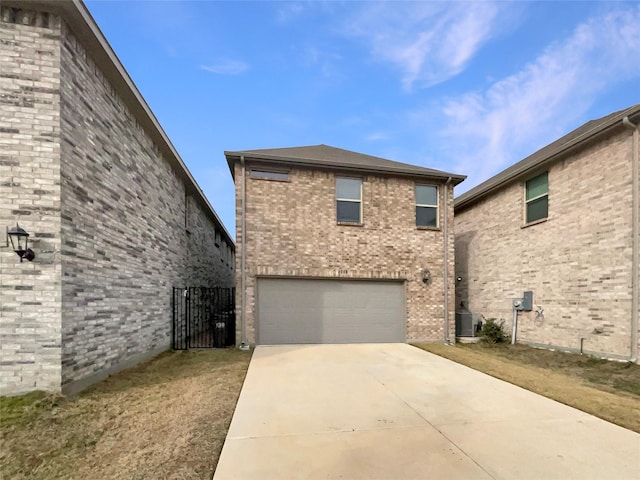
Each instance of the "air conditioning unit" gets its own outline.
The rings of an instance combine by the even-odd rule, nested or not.
[[[477,332],[478,326],[480,322],[477,317],[474,320],[474,316],[468,309],[462,308],[455,313],[456,331],[456,337],[475,337]]]

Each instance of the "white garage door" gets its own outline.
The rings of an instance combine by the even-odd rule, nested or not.
[[[320,343],[363,343],[406,342],[405,322],[406,308],[403,282],[291,279],[258,279],[257,287],[258,321],[258,343],[264,345]]]

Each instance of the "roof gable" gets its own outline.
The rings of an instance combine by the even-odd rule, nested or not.
[[[321,144],[321,145],[239,151],[224,151],[230,168],[233,175],[233,165],[243,157],[254,160],[262,160],[285,164],[312,167],[329,168],[374,173],[381,173],[446,179],[451,178],[456,185],[465,180],[465,176],[395,161]]]

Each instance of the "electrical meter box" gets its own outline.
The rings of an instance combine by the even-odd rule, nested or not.
[[[514,298],[512,301],[512,305],[515,310],[522,311],[531,311],[533,308],[533,291],[525,291],[522,298]]]
[[[533,307],[533,292],[531,291],[525,291],[523,294],[522,302],[521,306],[521,310],[526,311],[532,311]]]

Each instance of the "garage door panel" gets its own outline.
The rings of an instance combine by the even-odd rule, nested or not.
[[[314,343],[404,342],[406,338],[405,327],[405,306],[404,283],[398,282],[290,279],[259,279],[257,292],[258,302],[258,344]]]

